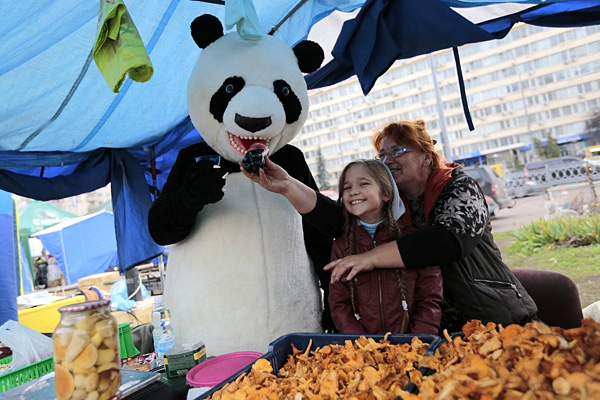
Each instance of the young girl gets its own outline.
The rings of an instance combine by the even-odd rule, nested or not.
[[[332,317],[338,331],[342,333],[383,334],[390,332],[394,334],[438,334],[440,325],[443,294],[441,272],[438,266],[416,270],[401,268],[377,268],[357,275],[352,281],[331,283],[328,300],[330,305]],[[346,215],[343,235],[335,240],[332,252],[332,261],[350,255],[365,252],[376,246],[396,239],[402,233],[397,221],[405,211],[390,171],[382,162],[375,160],[357,160],[348,164],[341,173],[339,181],[339,200],[344,206]]]

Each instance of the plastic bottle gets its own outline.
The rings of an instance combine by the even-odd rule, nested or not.
[[[165,364],[163,359],[164,355],[167,351],[175,346],[175,341],[173,329],[170,318],[170,310],[164,306],[162,294],[154,297],[155,306],[153,310],[151,319],[153,327],[153,338],[156,355],[156,365],[160,366]]]

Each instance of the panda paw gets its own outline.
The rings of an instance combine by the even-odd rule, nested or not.
[[[223,198],[225,191],[225,179],[227,175],[223,173],[219,166],[210,161],[202,160],[189,167],[186,173],[183,184],[183,188],[187,196],[187,203],[191,206],[202,207],[203,205],[215,203],[219,201]]]

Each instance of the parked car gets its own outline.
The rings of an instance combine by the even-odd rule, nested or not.
[[[492,197],[485,195],[484,196],[487,203],[490,217],[490,218],[494,218],[497,217],[497,213],[500,208],[499,206]]]
[[[494,169],[486,165],[479,166],[469,166],[464,168],[465,172],[474,179],[475,179],[481,188],[484,194],[493,198],[500,208],[513,207],[516,203],[515,199],[510,196],[506,183],[497,173]]]

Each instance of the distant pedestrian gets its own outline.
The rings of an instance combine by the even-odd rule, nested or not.
[[[35,279],[35,284],[36,288],[46,288],[48,283],[47,275],[48,273],[48,264],[46,258],[42,257],[38,257],[34,259]]]
[[[60,268],[57,263],[55,256],[48,256],[48,266],[47,283],[48,281],[47,287],[55,287],[63,285],[63,274]]]

